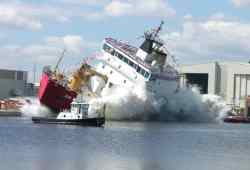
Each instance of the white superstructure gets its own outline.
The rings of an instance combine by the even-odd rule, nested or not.
[[[116,40],[112,38],[105,38],[102,47],[103,57],[100,64],[98,65],[97,70],[108,77],[108,82],[106,88],[110,88],[114,85],[124,86],[132,88],[141,83],[145,83],[147,90],[152,93],[156,97],[161,97],[162,91],[168,87],[174,89],[171,91],[175,91],[177,87],[178,78],[178,74],[175,68],[173,67],[167,62],[168,52],[162,40],[158,36],[158,34],[161,29],[162,24],[155,31],[147,32],[143,35],[145,39],[140,48],[135,47],[123,42]]]
[[[71,106],[70,110],[66,110],[62,112],[59,113],[57,117],[57,119],[65,119],[69,120],[76,119],[83,119],[88,117],[89,104],[88,103],[78,102],[73,102],[71,105]]]

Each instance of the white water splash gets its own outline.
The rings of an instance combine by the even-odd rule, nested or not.
[[[183,88],[176,91],[169,91],[168,88],[162,90],[162,97],[157,99],[153,96],[149,96],[145,89],[144,85],[139,86],[135,89],[130,89],[123,87],[116,86],[109,89],[105,89],[103,92],[102,97],[91,101],[92,105],[100,106],[101,104],[106,103],[108,106],[107,117],[112,120],[148,120],[171,121],[198,122],[213,122],[220,121],[226,114],[230,109],[222,99],[221,97],[214,95],[201,95],[198,90],[198,89],[194,87],[190,88]]]
[[[33,98],[29,97],[30,98],[25,98],[24,104],[20,110],[21,110],[22,115],[26,117],[39,116],[44,117],[50,115],[51,113],[50,109],[46,107],[41,105],[38,99],[34,97]]]
[[[141,121],[148,120],[171,121],[198,122],[216,122],[222,119],[230,109],[222,99],[221,97],[214,95],[201,95],[196,87],[178,89],[180,90],[174,92],[173,88],[167,88],[162,90],[162,95],[163,97],[159,98],[149,95],[146,90],[145,85],[141,84],[132,89],[127,88],[123,86],[114,86],[111,88],[106,88],[102,93],[102,97],[90,101],[91,106],[90,110],[90,114],[93,113],[105,104],[107,105],[106,115],[108,119],[115,120],[130,120]],[[27,117],[38,116],[47,116],[51,114],[50,110],[44,106],[41,106],[37,98],[28,98],[28,100],[21,109],[22,115]]]

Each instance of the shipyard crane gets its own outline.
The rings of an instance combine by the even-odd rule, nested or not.
[[[82,87],[87,86],[87,85],[89,82],[91,77],[96,76],[100,77],[101,78],[105,81],[105,85],[107,83],[108,79],[108,77],[107,76],[100,73],[91,68],[91,66],[86,63],[83,63],[79,69],[75,72],[74,71],[73,75],[69,81],[68,87],[73,91],[77,93],[79,93],[80,92]]]

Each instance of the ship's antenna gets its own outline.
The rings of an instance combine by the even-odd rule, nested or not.
[[[66,51],[66,49],[64,49],[61,54],[61,55],[58,60],[54,70],[54,72],[56,72],[59,66],[59,65],[63,58]]]
[[[164,24],[164,21],[161,21],[160,25],[158,27],[154,32],[154,35],[153,35],[155,39],[157,37],[160,31],[161,31]]]

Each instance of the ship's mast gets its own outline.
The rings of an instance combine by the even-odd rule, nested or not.
[[[61,55],[58,60],[54,70],[54,72],[56,72],[59,66],[59,65],[61,62],[63,58],[66,51],[66,49],[64,49],[61,54]]]
[[[164,21],[161,21],[160,25],[157,27],[157,29],[147,32],[144,34],[149,34],[151,40],[152,40],[156,41],[156,37],[157,38],[160,31],[161,31],[164,24]]]
[[[160,39],[158,34],[162,29],[164,23],[162,20],[160,24],[156,29],[149,30],[151,31],[146,31],[144,34],[144,38],[145,38],[144,42],[141,44],[140,48],[137,53],[137,56],[144,60],[146,59],[147,55],[150,55],[153,51],[154,47],[152,46],[156,45],[158,49],[159,48],[164,45],[164,42]]]

